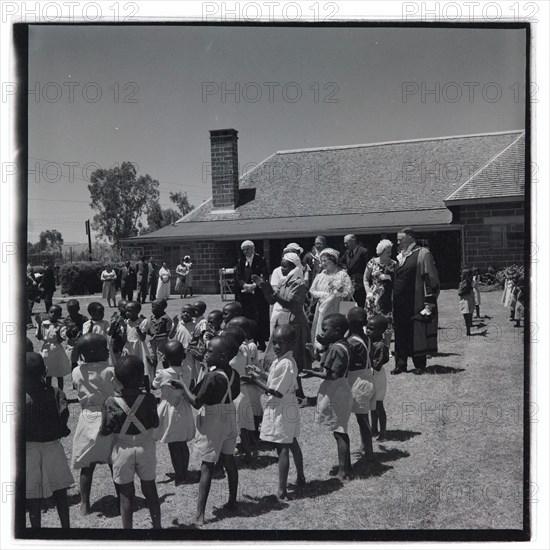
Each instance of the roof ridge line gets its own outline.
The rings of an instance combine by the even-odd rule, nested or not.
[[[174,222],[174,224],[177,224],[185,221],[185,219],[193,213],[194,213],[198,210],[204,206],[209,202],[212,201],[212,197],[209,198],[204,201],[198,206],[186,214],[186,215],[179,219]]]
[[[511,147],[517,143],[523,136],[526,132],[522,132],[519,136],[508,145],[502,150],[494,156],[484,165],[459,187],[446,197],[443,201],[452,200],[452,196],[456,194],[463,188],[471,182],[479,174],[495,161]]]
[[[406,140],[394,140],[382,142],[377,142],[362,144],[357,144],[337,146],[318,147],[277,151],[275,154],[283,154],[316,151],[322,151],[348,149],[370,147],[385,145],[390,145],[404,143],[411,143],[431,141],[446,139],[458,139],[468,137],[476,137],[511,134],[519,134],[518,138],[525,133],[525,129],[518,129],[514,130],[484,133],[443,136],[427,138],[418,138]]]

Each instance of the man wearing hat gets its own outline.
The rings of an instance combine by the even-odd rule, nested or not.
[[[235,272],[235,295],[236,301],[240,302],[243,308],[243,312],[244,316],[255,321],[258,326],[258,349],[265,351],[266,343],[269,339],[270,331],[269,306],[261,289],[257,287],[252,278],[252,274],[261,277],[267,282],[269,276],[265,259],[255,252],[254,242],[247,240],[241,244],[242,255],[239,256]]]
[[[354,290],[353,297],[358,307],[365,308],[366,292],[363,283],[363,277],[369,258],[368,250],[358,244],[356,236],[351,234],[345,236],[344,243],[346,251],[341,260],[346,269],[349,276],[354,286]]]

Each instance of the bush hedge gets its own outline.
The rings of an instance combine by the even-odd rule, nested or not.
[[[101,292],[102,288],[102,283],[100,277],[105,266],[105,262],[84,261],[79,262],[67,263],[60,267],[61,293],[69,295],[86,295]],[[115,271],[120,266],[114,265]]]

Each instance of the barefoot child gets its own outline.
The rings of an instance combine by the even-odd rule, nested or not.
[[[83,334],[93,333],[106,336],[107,337],[110,325],[108,321],[104,319],[104,306],[98,302],[91,302],[88,307],[88,312],[90,316],[90,320],[86,321],[83,326]]]
[[[149,343],[152,353],[152,358],[155,366],[161,364],[163,360],[165,348],[168,342],[168,337],[172,329],[172,320],[165,312],[167,305],[166,300],[156,300],[151,303],[152,313],[145,330],[150,337]]]
[[[475,303],[473,284],[473,271],[469,268],[462,269],[461,278],[458,290],[460,312],[463,316],[466,328],[466,335],[470,337],[471,333],[472,322]]]
[[[180,342],[186,350],[190,344],[195,327],[193,320],[195,313],[194,307],[190,304],[183,304],[181,311],[181,317],[174,316],[172,329],[169,336],[170,340],[174,339]]]
[[[51,386],[53,377],[57,377],[58,386],[61,391],[64,385],[63,377],[71,372],[71,363],[63,347],[62,343],[66,338],[66,328],[61,320],[62,310],[59,305],[52,305],[48,312],[48,318],[40,322],[37,329],[36,338],[43,342],[41,351],[40,351],[47,369],[47,373],[46,382]]]
[[[379,315],[374,315],[369,318],[367,325],[367,335],[369,339],[369,353],[371,365],[373,369],[374,383],[374,398],[376,402],[375,410],[371,410],[372,424],[372,434],[378,436],[377,441],[384,441],[386,437],[386,414],[383,402],[386,394],[387,384],[386,374],[383,365],[389,362],[389,350],[384,341],[384,334],[387,329],[388,323],[387,319],[383,316]]]
[[[337,443],[338,457],[339,462],[337,476],[341,480],[350,479],[352,475],[352,470],[350,454],[350,441],[348,433],[348,423],[351,412],[352,397],[350,384],[347,375],[350,357],[349,347],[345,339],[345,335],[349,327],[346,317],[341,314],[330,314],[323,319],[321,326],[321,333],[317,335],[317,340],[324,350],[321,357],[320,370],[304,369],[301,375],[303,377],[315,376],[324,379],[318,391],[317,402],[317,422],[327,427],[333,432]],[[312,344],[305,344],[317,360],[317,353]]]
[[[45,383],[46,367],[42,355],[27,351],[25,373],[26,401],[25,415],[26,465],[26,502],[32,528],[41,528],[41,507],[42,499],[54,496],[62,529],[70,527],[69,509],[67,490],[74,482],[60,438],[70,435],[70,431],[67,425],[69,414],[65,394],[60,390]]]
[[[169,341],[165,346],[163,362],[159,363],[153,384],[153,388],[161,390],[160,402],[158,406],[159,426],[153,434],[155,440],[167,444],[175,474],[175,486],[185,483],[186,479],[189,461],[189,451],[187,442],[194,438],[195,432],[195,426],[194,419],[190,404],[183,396],[181,391],[177,389],[170,383],[174,380],[181,380],[188,388],[191,383],[191,368],[184,362],[185,352],[181,343],[177,341]]]
[[[153,528],[161,528],[160,506],[156,484],[156,444],[152,436],[153,430],[159,426],[159,421],[155,397],[151,393],[144,391],[144,364],[137,356],[128,355],[120,358],[117,362],[114,369],[116,379],[121,388],[113,397],[109,397],[104,403],[101,430],[102,435],[114,434],[114,444],[111,457],[113,468],[113,478],[118,487],[120,495],[120,508],[123,529],[131,529],[133,525],[133,507],[135,495],[134,478],[137,473],[141,481],[141,488],[151,515]]]
[[[281,499],[287,498],[287,484],[289,468],[289,450],[292,454],[297,472],[296,486],[305,486],[305,481],[302,452],[297,439],[300,431],[300,411],[296,397],[298,369],[293,357],[292,346],[296,337],[296,330],[289,325],[280,325],[274,329],[272,341],[274,353],[276,357],[269,370],[269,376],[257,366],[249,366],[247,370],[257,385],[268,393],[261,428],[260,439],[276,444],[279,458],[279,485],[276,496]]]
[[[350,352],[349,380],[353,400],[351,410],[356,416],[360,431],[362,443],[362,449],[367,459],[373,458],[372,436],[369,424],[369,416],[371,401],[374,394],[373,374],[370,368],[370,362],[367,339],[364,332],[364,328],[367,324],[367,312],[364,308],[354,307],[348,312],[349,332],[347,340]]]
[[[141,303],[134,301],[126,303],[126,341],[123,348],[122,356],[131,355],[135,356],[140,359],[144,366],[145,387],[149,389],[154,376],[152,353],[145,341],[146,335],[147,320],[140,315],[141,307]]]
[[[126,310],[125,312],[127,301],[125,300],[119,300],[118,305],[118,310],[114,312],[111,318],[108,334],[111,340],[111,348],[115,361],[121,356],[126,340]]]
[[[236,317],[243,316],[243,310],[242,305],[238,302],[234,301],[228,303],[224,306],[222,310],[224,326],[226,326],[232,319]]]
[[[183,389],[184,395],[195,409],[200,409],[196,425],[198,434],[195,440],[195,447],[198,451],[202,461],[195,523],[199,525],[203,524],[207,499],[209,494],[215,464],[220,456],[227,473],[229,488],[229,500],[226,506],[230,508],[236,507],[238,480],[238,471],[233,454],[238,434],[236,420],[236,412],[233,400],[240,392],[239,376],[230,366],[230,361],[238,352],[238,346],[233,338],[224,335],[215,337],[209,341],[204,361],[210,370],[191,392],[186,385],[179,381],[172,381],[173,386]]]
[[[83,335],[83,327],[88,318],[80,313],[80,305],[77,299],[70,299],[66,305],[68,315],[64,321],[66,332],[67,341],[66,346],[66,352],[71,362],[71,367],[74,368],[77,366],[77,357],[72,353],[78,340]]]
[[[83,362],[72,371],[73,384],[82,410],[74,433],[72,456],[72,467],[80,470],[81,514],[85,515],[90,513],[90,497],[93,475],[96,464],[109,462],[113,439],[100,435],[101,421],[101,413],[104,402],[115,393],[114,380],[114,369],[108,365],[109,352],[106,337],[97,334],[89,333],[82,336],[77,345],[77,354],[83,357]]]
[[[254,435],[255,428],[253,411],[250,399],[250,388],[253,385],[249,382],[241,382],[239,395],[235,398],[234,402],[236,410],[236,418],[240,436],[240,448],[248,461],[250,458],[255,446]],[[246,319],[242,317],[235,317],[227,324],[222,333],[234,339],[239,347],[239,350],[235,357],[230,361],[230,366],[238,373],[239,377],[246,376],[246,367],[249,363],[248,358],[248,348],[244,343],[246,337],[245,333],[239,325],[239,319]]]

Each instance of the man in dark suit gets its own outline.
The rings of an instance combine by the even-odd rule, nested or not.
[[[120,283],[121,293],[121,298],[128,301],[133,301],[133,293],[136,288],[136,272],[132,266],[131,267],[130,261],[126,261],[124,266],[121,270],[121,279]]]
[[[52,305],[53,299],[53,295],[56,289],[55,280],[55,274],[51,264],[50,260],[47,259],[43,261],[44,271],[40,284],[40,287],[42,294],[46,310],[47,313]]]
[[[146,302],[148,283],[148,277],[149,267],[144,256],[136,263],[136,272],[137,294],[137,301],[142,303]]]
[[[269,275],[266,262],[264,258],[255,252],[254,245],[252,241],[247,240],[242,243],[241,248],[243,254],[238,258],[237,265],[235,272],[235,295],[236,301],[240,302],[243,308],[243,312],[244,316],[255,321],[258,326],[258,332],[257,336],[258,344],[258,349],[264,351],[266,347],[266,343],[269,339],[270,333],[269,303],[266,300],[263,291],[256,285],[252,279],[252,275],[256,275],[262,277],[265,281],[269,281]]]
[[[148,263],[147,286],[149,289],[150,300],[151,302],[155,301],[158,282],[158,269],[155,262],[151,256]]]
[[[366,292],[363,283],[363,277],[369,258],[368,250],[358,244],[355,235],[350,234],[345,236],[344,243],[346,250],[341,260],[346,269],[351,280],[354,286],[354,292],[353,297],[358,307],[365,308]]]

